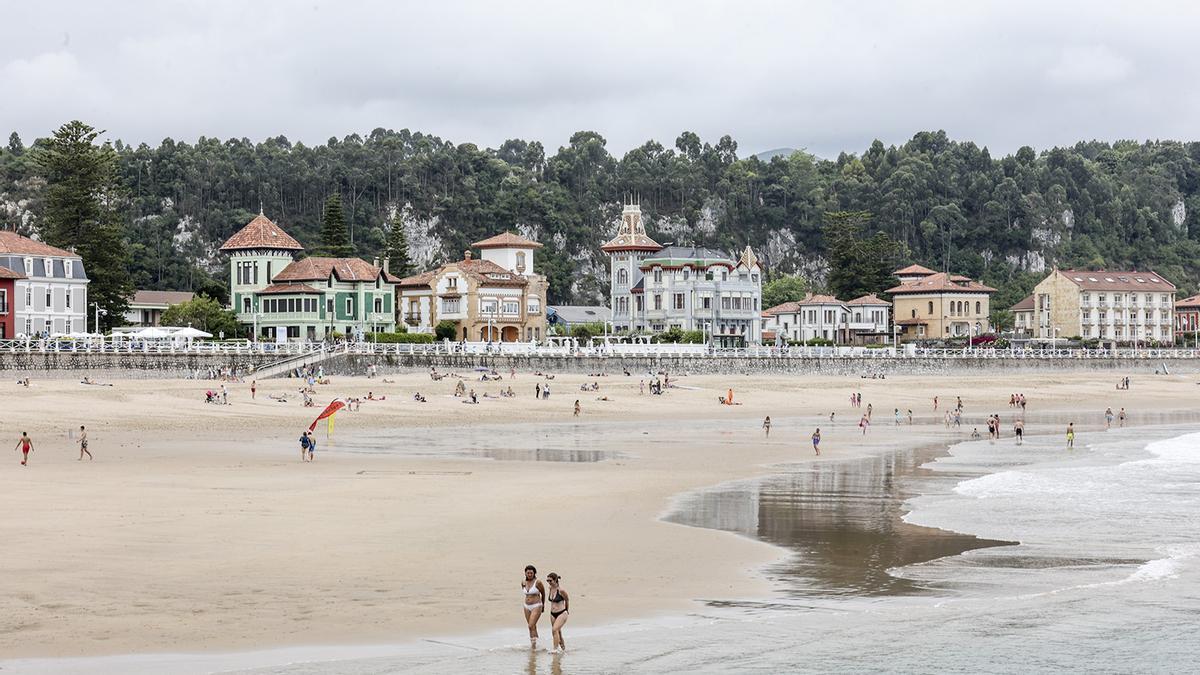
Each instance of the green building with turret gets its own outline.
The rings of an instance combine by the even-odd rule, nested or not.
[[[303,246],[276,224],[261,213],[225,242],[219,250],[230,255],[230,295],[232,308],[252,339],[274,341],[323,340],[333,332],[353,338],[372,332],[392,332],[396,331],[395,304],[397,278],[387,272],[388,261],[370,263],[358,258],[303,257]]]

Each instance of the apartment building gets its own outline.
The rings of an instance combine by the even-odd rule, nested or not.
[[[1173,344],[1175,337],[1175,285],[1155,272],[1091,270],[1055,270],[1035,287],[1033,295],[1035,299],[1033,337],[1052,339],[1076,336],[1113,343],[1139,343],[1152,341],[1165,344]]]

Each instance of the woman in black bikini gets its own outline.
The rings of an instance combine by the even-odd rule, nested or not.
[[[524,613],[528,628],[532,649],[536,649],[538,636],[537,623],[542,615],[545,596],[545,589],[543,585],[536,577],[536,569],[532,564],[525,567],[525,579],[521,585],[524,601],[523,605]]]
[[[549,598],[552,627],[553,647],[560,651],[565,651],[565,642],[562,635],[562,628],[569,616],[569,595],[560,588],[561,577],[552,571],[547,577],[551,594]]]

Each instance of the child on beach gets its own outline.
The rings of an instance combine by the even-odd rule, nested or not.
[[[816,455],[820,455],[819,445],[821,440],[821,433],[819,428],[816,429],[812,436],[812,444]]]

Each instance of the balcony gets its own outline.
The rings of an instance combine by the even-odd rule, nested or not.
[[[416,326],[420,325],[421,319],[419,312],[409,312],[403,314],[403,322],[410,326]]]

